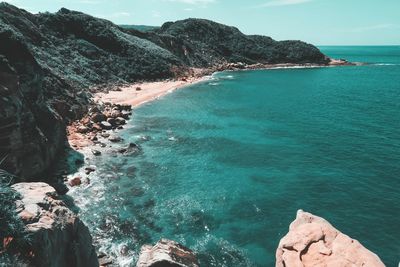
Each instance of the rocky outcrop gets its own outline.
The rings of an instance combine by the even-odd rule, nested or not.
[[[147,245],[143,246],[140,253],[139,259],[137,263],[137,267],[199,267],[197,259],[193,251],[183,246],[176,242],[169,240],[165,239],[161,239],[155,246]]]
[[[288,234],[281,239],[276,254],[276,267],[300,267],[323,266],[348,267],[381,267],[385,266],[377,255],[367,249],[357,241],[342,233],[336,229],[328,222],[322,218],[306,212],[298,210],[296,219],[290,225]]]
[[[92,243],[92,239],[87,227],[83,223],[65,204],[59,197],[54,188],[45,183],[18,183],[13,185],[12,188],[19,193],[20,197],[16,202],[17,212],[19,216],[23,221],[27,232],[30,237],[30,244],[25,248],[23,252],[19,249],[16,253],[23,254],[33,266],[55,266],[59,267],[76,266],[86,267],[99,266],[96,253]],[[12,241],[7,246],[13,247]]]

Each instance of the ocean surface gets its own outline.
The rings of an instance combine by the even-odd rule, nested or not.
[[[321,47],[322,51],[331,57],[370,63],[366,66],[323,68],[262,70],[217,73],[209,80],[174,92],[134,110],[133,118],[124,130],[118,132],[124,139],[123,143],[113,144],[99,157],[89,157],[87,161],[98,169],[90,175],[90,185],[72,189],[70,194],[74,199],[82,218],[88,225],[100,249],[117,257],[120,266],[134,266],[142,244],[154,243],[162,237],[175,240],[191,248],[197,253],[202,266],[274,266],[276,249],[281,238],[287,233],[289,225],[295,218],[297,209],[302,209],[326,219],[342,232],[349,235],[380,256],[387,266],[397,266],[400,259],[400,46],[394,47]],[[141,152],[124,155],[115,152],[116,148],[126,146],[130,141],[141,145]]]

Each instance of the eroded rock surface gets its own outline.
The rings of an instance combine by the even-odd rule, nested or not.
[[[199,265],[196,257],[193,251],[185,247],[174,241],[169,240],[165,239],[161,239],[155,246],[147,245],[142,247],[137,265],[137,267],[198,267]]]
[[[357,241],[342,233],[336,229],[327,221],[322,218],[306,212],[298,210],[296,219],[290,225],[288,234],[280,240],[279,246],[276,252],[276,267],[298,267],[321,266],[344,267],[380,267],[385,266],[377,255],[367,249]]]
[[[83,223],[65,204],[59,197],[54,188],[45,183],[37,182],[39,183],[17,183],[11,187],[22,196],[16,202],[18,214],[23,221],[29,234],[31,234],[31,245],[27,248],[26,255],[33,266],[52,266],[63,267],[71,266],[84,267],[99,266],[96,253],[92,243],[92,239],[87,227]]]

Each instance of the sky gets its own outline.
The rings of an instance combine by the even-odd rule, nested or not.
[[[400,45],[400,0],[67,0],[8,0],[7,2],[34,13],[49,11],[56,12],[62,7],[87,13],[94,16],[110,20],[117,24],[161,25],[167,21],[174,21],[187,18],[205,18],[236,27],[246,34],[260,34],[270,36],[277,40],[301,40],[318,45]]]

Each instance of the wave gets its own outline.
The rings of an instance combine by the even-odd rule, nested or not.
[[[372,65],[379,66],[399,66],[400,64],[392,63],[376,63]]]

